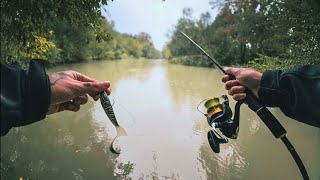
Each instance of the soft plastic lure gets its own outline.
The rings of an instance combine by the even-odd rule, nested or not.
[[[127,136],[127,134],[124,128],[121,127],[117,121],[116,117],[114,113],[112,105],[106,92],[101,92],[100,95],[100,101],[103,108],[105,112],[109,119],[115,127],[116,129],[117,134],[115,138],[113,140],[110,146],[111,153],[112,152],[118,154],[120,154],[121,150],[120,148],[115,146],[115,143],[114,143],[117,138],[121,136]]]

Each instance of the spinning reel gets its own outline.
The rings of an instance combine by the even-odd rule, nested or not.
[[[208,132],[207,136],[211,149],[216,153],[220,153],[220,144],[228,142],[228,138],[235,139],[238,137],[239,125],[240,107],[245,101],[238,101],[235,106],[235,112],[233,120],[232,117],[233,114],[229,105],[229,100],[226,95],[222,95],[222,96],[218,98],[214,98],[206,99],[201,102],[200,103],[197,108],[199,112],[200,112],[207,117],[207,123],[213,128]],[[203,112],[199,110],[199,106],[205,101],[204,105],[207,110],[207,113],[203,113]],[[220,99],[224,100],[220,103]]]
[[[223,95],[224,102],[220,105],[219,98],[206,99],[205,105],[207,109],[207,114],[201,112],[198,108],[199,106],[204,100],[197,107],[198,111],[206,116],[209,124],[213,129],[208,132],[208,137],[209,143],[211,147],[214,152],[219,153],[220,151],[220,143],[227,143],[228,141],[227,137],[231,138],[236,139],[238,134],[239,128],[239,110],[241,105],[245,102],[251,110],[255,112],[260,118],[276,138],[280,138],[283,142],[292,156],[300,170],[302,176],[304,180],[308,180],[309,177],[304,165],[299,156],[290,142],[286,136],[286,130],[266,107],[249,89],[246,89],[246,98],[241,101],[237,101],[235,108],[235,115],[232,121],[232,112],[229,106],[229,102],[227,96]],[[224,74],[229,76],[229,79],[235,80],[236,78],[234,75],[228,74],[223,68],[215,59],[211,58],[209,54],[202,48],[192,39],[182,31],[176,27],[176,29],[188,39],[221,70]],[[216,129],[220,129],[221,133],[226,137],[221,136]]]

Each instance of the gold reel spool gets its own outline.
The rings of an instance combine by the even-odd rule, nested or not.
[[[206,101],[204,105],[207,109],[207,117],[211,118],[211,117],[217,113],[224,111],[222,110],[222,106],[219,100],[219,98],[210,98],[210,99]]]

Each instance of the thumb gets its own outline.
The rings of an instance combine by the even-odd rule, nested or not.
[[[110,81],[98,82],[80,82],[79,80],[78,84],[77,89],[78,90],[74,91],[76,96],[85,95],[83,94],[88,94],[93,97],[94,96],[98,94],[102,91],[104,91],[108,90],[109,87],[110,89]]]
[[[223,69],[225,70],[224,71],[228,74],[230,74],[236,76],[238,74],[239,68],[227,67]]]

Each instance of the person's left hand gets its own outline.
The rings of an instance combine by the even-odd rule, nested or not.
[[[73,71],[69,70],[69,71],[58,72],[54,73],[50,76],[51,96],[51,103],[49,108],[47,114],[51,114],[62,111],[67,110],[73,111],[77,111],[80,109],[80,105],[86,104],[88,100],[88,93],[95,101],[99,99],[99,92],[106,91],[108,95],[111,93],[110,85],[110,81],[100,82],[95,80],[80,73]]]

